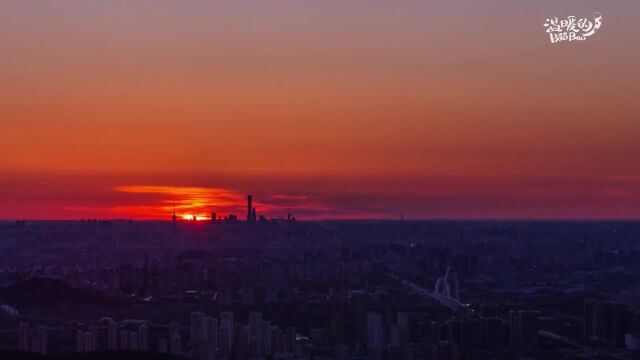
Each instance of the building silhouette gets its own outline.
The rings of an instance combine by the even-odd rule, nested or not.
[[[253,195],[248,195],[247,198],[247,222],[250,223],[252,222],[253,218],[252,196]]]

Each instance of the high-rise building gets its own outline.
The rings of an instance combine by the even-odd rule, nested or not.
[[[94,325],[91,326],[90,325],[87,332],[88,336],[88,341],[87,339],[88,347],[88,351],[96,351],[97,349],[98,331],[98,327]]]
[[[602,301],[593,299],[589,299],[585,301],[584,310],[584,336],[588,339],[607,343],[612,347],[625,347],[625,334],[630,330],[632,313],[626,304],[609,301]]]
[[[286,332],[286,342],[288,347],[288,351],[291,352],[295,352],[295,351],[297,347],[297,333],[296,328],[292,327],[287,327]]]
[[[218,344],[218,352],[220,356],[225,357],[230,353],[231,349],[232,340],[233,328],[230,328],[228,322],[221,322],[218,332],[219,337]]]
[[[272,325],[271,328],[271,336],[270,334],[272,352],[276,354],[279,353],[283,352],[283,345],[284,339],[283,335],[278,326]]]
[[[118,347],[119,341],[119,324],[115,321],[111,320],[107,326],[107,346],[108,350],[116,350],[120,347]]]
[[[220,314],[219,337],[219,348],[224,345],[220,343],[223,338],[226,343],[227,349],[231,349],[233,345],[234,321],[234,316],[233,312],[223,312]],[[226,330],[223,335],[222,332],[223,326]]]
[[[194,359],[202,359],[206,357],[205,329],[204,316],[203,312],[191,312],[190,334],[191,356]]]
[[[233,356],[236,358],[246,358],[248,355],[248,348],[249,344],[248,340],[249,336],[249,326],[244,324],[236,323],[234,329],[234,343]]]
[[[207,316],[204,320],[204,338],[206,343],[208,347],[213,349],[217,348],[218,338],[218,319],[215,317],[211,317]]]
[[[178,322],[174,321],[172,321],[169,325],[169,330],[170,336],[173,336],[175,334],[179,334],[180,330],[180,325]]]
[[[36,340],[37,345],[33,351],[44,355],[48,354],[48,329],[47,327],[43,325],[39,325],[36,330]]]
[[[149,351],[149,329],[148,325],[144,324],[141,324],[138,328],[138,350],[143,351]]]
[[[253,312],[249,314],[249,325],[252,326],[252,330],[257,332],[257,328],[260,321],[262,321],[262,313],[258,312]]]
[[[258,334],[258,343],[260,347],[260,353],[264,355],[271,355],[272,351],[271,340],[272,342],[271,335],[271,323],[268,321],[260,321],[259,325]]]
[[[252,222],[253,216],[252,197],[252,195],[248,195],[247,198],[247,221],[248,223]]]
[[[139,349],[139,340],[138,333],[135,331],[131,331],[129,334],[129,349],[133,351],[138,351]]]
[[[127,330],[121,330],[120,333],[120,349],[123,350],[129,350],[129,342],[130,338],[129,333]]]
[[[29,345],[30,343],[30,337],[31,335],[30,330],[29,323],[25,322],[20,322],[18,330],[19,344],[19,350],[22,351],[29,351],[30,347]]]
[[[381,313],[375,312],[368,312],[366,316],[366,320],[367,342],[368,346],[375,346],[380,347],[384,344],[385,340],[384,331],[384,323],[383,318]]]
[[[176,334],[173,334],[171,338],[171,354],[177,356],[178,356],[182,355],[182,339],[180,335]]]
[[[201,312],[192,312],[191,315],[190,329],[191,343],[193,344],[202,342],[204,339],[204,314]]]
[[[262,313],[257,312],[253,312],[249,314],[249,331],[248,346],[251,352],[252,356],[258,357],[264,354],[263,350],[261,333]]]
[[[86,351],[85,342],[85,336],[84,331],[80,330],[76,330],[76,352],[84,352]]]
[[[177,219],[176,210],[175,201],[174,204],[172,219],[172,229],[175,234],[176,229],[176,225]]]

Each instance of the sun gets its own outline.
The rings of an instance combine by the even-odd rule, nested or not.
[[[194,221],[192,220],[198,221],[202,221],[209,220],[209,218],[208,217],[194,214],[185,214],[187,215],[183,215],[182,218],[183,220]]]

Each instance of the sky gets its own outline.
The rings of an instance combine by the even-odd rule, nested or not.
[[[102,218],[169,219],[175,203],[178,215],[245,214],[245,194],[253,194],[259,215],[284,218],[289,212],[301,219],[404,218],[628,219],[640,219],[640,102],[640,20],[640,2],[631,0],[595,1],[356,0],[326,1],[272,0],[223,1],[111,0],[3,0],[0,9],[0,219],[55,219]],[[586,41],[551,44],[543,26],[546,18],[572,16],[593,18],[595,10],[603,15],[603,27]]]

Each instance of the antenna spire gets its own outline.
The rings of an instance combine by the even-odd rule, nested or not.
[[[173,212],[172,219],[174,223],[177,219],[176,210],[176,203],[174,200],[173,207]]]

